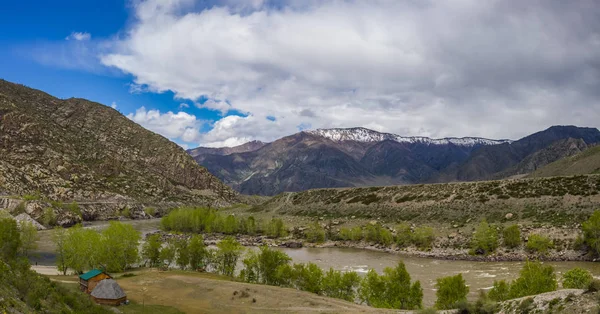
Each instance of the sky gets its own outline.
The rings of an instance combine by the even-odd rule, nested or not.
[[[600,3],[595,0],[489,0],[363,0],[136,0],[44,1],[23,0],[4,2],[0,17],[0,78],[42,90],[60,98],[81,97],[113,107],[137,123],[172,140],[186,148],[201,146],[235,146],[251,140],[269,141],[307,129],[338,127],[361,127],[408,136],[453,137],[469,136],[516,139],[557,124],[599,127],[600,121]]]

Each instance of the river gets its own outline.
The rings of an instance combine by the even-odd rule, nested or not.
[[[403,261],[413,280],[420,280],[423,288],[425,305],[432,305],[435,300],[435,293],[434,286],[437,278],[454,275],[461,273],[470,287],[470,298],[475,298],[479,289],[489,289],[495,280],[505,279],[510,280],[516,278],[524,262],[486,262],[443,260],[424,258],[359,249],[345,248],[302,248],[298,249],[284,248],[277,248],[290,256],[295,263],[313,262],[325,269],[331,267],[337,270],[353,270],[363,274],[372,268],[381,273],[385,267],[395,267],[399,261]],[[52,230],[40,231],[40,239],[37,250],[31,260],[32,264],[37,263],[41,265],[54,265],[55,259],[54,252],[54,246],[51,240]],[[600,263],[588,262],[544,262],[555,267],[559,279],[564,271],[576,267],[588,269],[595,276],[600,276]],[[126,221],[144,234],[156,231],[160,222],[159,218],[151,220],[142,220]],[[106,222],[95,222],[86,227],[100,230],[109,224]]]

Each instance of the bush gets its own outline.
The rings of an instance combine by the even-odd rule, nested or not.
[[[354,271],[346,272],[342,273],[341,271],[330,268],[328,272],[325,275],[322,282],[323,290],[324,295],[335,298],[343,299],[350,302],[354,302],[355,298],[355,291],[360,283],[360,278],[358,274]]]
[[[587,221],[582,224],[582,229],[584,236],[584,240],[587,245],[591,248],[592,252],[596,255],[600,255],[600,210],[596,210]]]
[[[557,282],[553,267],[549,265],[544,265],[539,262],[535,262],[527,261],[520,272],[520,277],[511,283],[509,293],[509,298],[517,298],[530,295],[534,295],[547,292],[554,291],[557,289]]]
[[[415,245],[416,246],[420,249],[430,249],[432,246],[433,242],[435,239],[434,230],[430,227],[417,227],[419,228],[415,228],[412,240]]]
[[[541,235],[535,234],[531,234],[528,239],[528,241],[526,245],[526,250],[531,253],[546,254],[548,253],[549,249],[553,247],[553,245],[552,240],[551,240],[547,237]]]
[[[359,289],[359,296],[360,300],[368,305],[379,308],[408,309],[417,309],[422,307],[422,301],[423,293],[419,280],[411,284],[411,278],[405,267],[404,263],[400,262],[396,268],[384,268],[384,275],[378,275],[372,268],[363,279]]]
[[[272,249],[266,246],[261,246],[258,252],[254,251],[249,252],[247,256],[243,261],[245,268],[240,274],[240,277],[247,282],[253,282],[277,286],[281,284],[276,272],[274,271],[283,265],[287,265],[292,260],[289,256],[283,252]]]
[[[563,288],[570,289],[584,289],[588,288],[593,279],[593,277],[589,271],[579,268],[574,268],[564,273],[562,282]]]
[[[238,260],[242,253],[244,249],[242,245],[232,237],[228,236],[222,240],[217,244],[217,250],[214,257],[215,267],[219,273],[228,276],[232,277],[234,275]]]
[[[497,232],[495,228],[491,227],[485,220],[480,223],[475,232],[471,241],[472,253],[477,254],[482,254],[486,255],[491,253],[495,251],[498,246]]]
[[[49,207],[47,208],[45,208],[43,212],[41,222],[46,226],[55,226],[57,222],[57,218],[53,208]]]
[[[400,247],[406,247],[410,245],[411,243],[412,234],[410,226],[406,223],[400,223],[396,228],[396,244]]]
[[[436,293],[437,299],[435,304],[436,308],[441,309],[450,309],[455,308],[456,304],[461,301],[466,301],[466,297],[469,292],[469,289],[466,284],[463,278],[461,273],[457,275],[437,279],[437,282],[435,286],[437,290]]]
[[[521,234],[518,226],[517,225],[513,225],[508,227],[503,230],[503,236],[504,246],[508,248],[514,248],[518,247],[521,243]]]
[[[310,262],[307,264],[293,264],[293,272],[294,284],[297,289],[310,292],[317,294],[321,294],[323,288],[322,284],[323,278],[323,272],[321,268],[315,264]]]
[[[267,225],[265,232],[269,237],[276,238],[283,237],[287,236],[287,228],[282,220],[278,218],[273,218]]]
[[[598,279],[593,279],[588,286],[587,289],[588,292],[596,292],[600,291],[600,280]]]
[[[157,211],[156,210],[154,207],[147,207],[143,209],[145,210],[144,211],[146,215],[153,217],[155,216]]]
[[[325,229],[317,222],[313,222],[310,226],[305,232],[305,236],[308,242],[315,243],[320,243],[325,241]]]
[[[509,299],[509,292],[510,288],[509,284],[504,280],[500,280],[502,281],[494,281],[493,288],[489,291],[488,296],[491,300],[499,302],[504,301]]]

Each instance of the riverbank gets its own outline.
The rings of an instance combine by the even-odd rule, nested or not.
[[[393,254],[415,257],[445,260],[491,262],[513,262],[530,260],[551,261],[562,262],[573,261],[592,262],[597,260],[585,252],[581,251],[565,249],[561,250],[552,250],[546,254],[533,254],[528,252],[523,248],[513,249],[499,248],[495,253],[487,255],[470,255],[468,249],[442,248],[434,247],[428,250],[420,250],[414,247],[405,247],[401,248],[395,245],[389,246],[362,241],[358,242],[354,241],[333,241],[329,240],[322,243],[310,243],[303,240],[291,237],[273,239],[262,235],[253,236],[249,235],[235,235],[236,240],[246,247],[256,247],[266,245],[270,247],[299,248],[305,247],[310,248],[345,248],[360,249]],[[191,235],[176,233],[172,233],[161,231],[151,232],[145,235],[148,236],[155,234],[160,235],[162,240],[164,241],[170,238],[187,238]],[[204,234],[205,245],[215,245],[228,235],[216,234]]]

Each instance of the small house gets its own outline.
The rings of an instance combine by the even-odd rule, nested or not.
[[[79,276],[80,290],[89,294],[91,293],[99,282],[105,279],[112,279],[112,277],[104,272],[97,269],[93,269]]]
[[[95,302],[99,304],[117,306],[123,304],[128,300],[125,293],[115,280],[111,279],[104,279],[97,283],[97,284],[91,293],[91,296]]]

